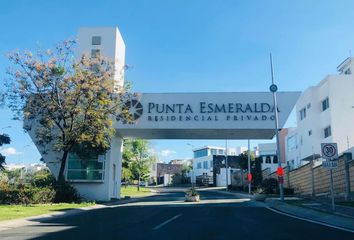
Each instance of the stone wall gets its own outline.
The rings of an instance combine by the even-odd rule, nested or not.
[[[296,194],[303,195],[312,195],[312,171],[314,178],[314,189],[316,195],[329,194],[330,192],[330,171],[320,166],[313,167],[313,165],[311,162],[301,167],[290,171],[289,171],[287,167],[284,168],[285,175],[284,178],[284,186],[289,187],[294,189]],[[346,179],[348,179],[346,172],[346,167],[349,174],[350,192],[354,192],[354,162],[350,153],[346,153],[339,157],[338,163],[338,167],[335,169],[333,169],[333,182],[335,195],[340,196],[346,196],[347,192],[346,190],[347,186]],[[270,173],[269,168],[262,171],[263,179],[268,178],[277,178],[276,172]]]

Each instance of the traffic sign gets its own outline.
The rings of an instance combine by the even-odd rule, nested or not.
[[[321,147],[322,157],[325,159],[330,160],[334,160],[338,158],[338,150],[337,143],[321,143]]]
[[[282,167],[278,167],[277,170],[277,175],[280,176],[284,176],[284,172]]]
[[[277,85],[273,84],[269,87],[269,88],[271,92],[276,92],[278,89]]]
[[[252,180],[252,174],[250,173],[248,173],[247,178],[248,178],[248,182],[251,182]]]
[[[322,162],[322,167],[328,169],[334,169],[338,167],[338,162],[336,161],[331,161],[327,160]]]

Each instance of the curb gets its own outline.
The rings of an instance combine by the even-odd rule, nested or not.
[[[352,229],[336,225],[327,223],[323,221],[315,220],[303,217],[298,216],[290,213],[288,213],[282,210],[277,209],[274,207],[267,206],[266,208],[269,210],[274,212],[280,214],[297,219],[309,222],[314,223],[321,225],[323,225],[329,227],[334,228],[345,231],[349,232],[354,233],[354,229]]]
[[[266,202],[266,208],[271,211],[280,214],[297,219],[329,227],[338,229],[349,232],[354,233],[354,224],[351,228],[351,221],[353,221],[353,218],[347,218],[349,217],[339,215],[310,208],[293,205],[283,202],[279,202],[275,200],[270,201]],[[291,207],[289,211],[283,209],[279,204],[285,206],[283,207],[287,208]],[[301,208],[305,211],[311,211],[307,215],[304,211],[301,215]],[[337,220],[330,221],[326,221],[326,219],[332,219],[337,217]],[[275,205],[278,204],[278,206]],[[334,222],[337,221],[337,225],[336,222]]]

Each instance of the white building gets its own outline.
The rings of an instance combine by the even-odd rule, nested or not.
[[[70,153],[67,159],[65,175],[66,179],[75,186],[83,198],[93,200],[107,200],[119,197],[121,181],[121,160],[119,156],[121,157],[122,139],[118,137],[114,137],[111,144],[114,145],[105,156],[90,156],[84,161],[76,154]],[[118,88],[124,84],[125,47],[125,45],[117,27],[101,27],[99,28],[80,28],[78,32],[78,39],[76,57],[79,58],[84,54],[90,57],[94,57],[101,55],[110,61],[114,61],[114,72],[115,86]],[[36,145],[44,161],[54,176],[58,176],[60,165],[60,160],[62,153],[57,152],[52,150],[52,146],[48,144],[45,149],[41,146]],[[36,123],[33,121],[25,123],[31,125],[31,129],[28,133],[36,144]]]
[[[303,92],[296,104],[297,128],[290,130],[286,139],[286,159],[290,166],[296,167],[300,166],[307,160],[311,160],[314,158],[318,158],[321,153],[320,143],[330,142],[334,142],[338,144],[338,152],[342,153],[354,145],[354,96],[353,92],[354,88],[354,77],[352,73],[354,70],[354,58],[347,58],[344,62],[339,65],[337,69],[339,74],[326,76],[320,83],[315,86],[310,87]]]
[[[209,146],[206,146],[194,149],[193,150],[194,158],[192,159],[193,169],[191,174],[192,176],[192,182],[195,182],[196,177],[199,176],[205,175],[209,177],[213,177],[213,156],[216,155],[225,155],[225,148],[223,147]],[[230,156],[237,156],[244,152],[244,151],[248,151],[246,147],[230,147],[232,148],[227,148],[227,155]],[[231,181],[230,179],[229,184]]]
[[[272,172],[276,171],[276,170],[278,166],[278,161],[276,157],[277,153],[276,148],[277,150],[277,146],[276,143],[261,143],[263,144],[258,144],[258,152],[259,156],[261,159],[261,169],[263,170],[268,168]]]

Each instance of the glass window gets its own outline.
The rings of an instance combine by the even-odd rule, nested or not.
[[[322,101],[322,111],[324,111],[329,108],[329,101],[328,96],[326,99]]]
[[[204,161],[203,163],[203,167],[204,169],[208,169],[208,161]]]
[[[211,149],[211,155],[217,155],[217,150],[215,149]]]
[[[208,149],[202,149],[200,150],[194,151],[194,158],[205,157],[203,156],[208,156]]]
[[[197,169],[201,169],[202,167],[202,166],[201,162],[198,162],[197,165]]]
[[[224,154],[224,150],[220,149],[219,148],[218,153],[219,155],[223,155]]]
[[[99,36],[93,36],[92,39],[92,45],[101,45],[101,37]]]
[[[287,139],[287,146],[288,152],[292,151],[296,149],[296,143],[297,145],[296,141],[296,137],[298,136],[294,135],[290,137]]]
[[[330,136],[331,136],[331,126],[329,126],[325,128],[324,131],[324,137],[326,138]]]
[[[306,108],[304,108],[300,110],[300,120],[304,120],[302,119],[306,118]]]
[[[273,157],[273,162],[274,164],[278,163],[278,159],[276,155],[274,156]]]
[[[69,153],[68,164],[67,175],[67,179],[70,180],[83,180],[88,181],[93,180],[91,181],[103,180],[104,178],[104,161],[100,162],[98,160],[98,155],[96,154],[86,154],[88,155],[84,159],[77,154],[75,153]]]
[[[91,52],[91,58],[96,58],[100,56],[100,50],[98,49],[92,49]]]
[[[210,163],[210,168],[213,168],[213,160],[211,160]]]
[[[312,134],[312,130],[309,130],[308,133],[309,136],[313,135]]]
[[[270,156],[266,156],[266,160],[265,163],[271,163],[271,159]]]

